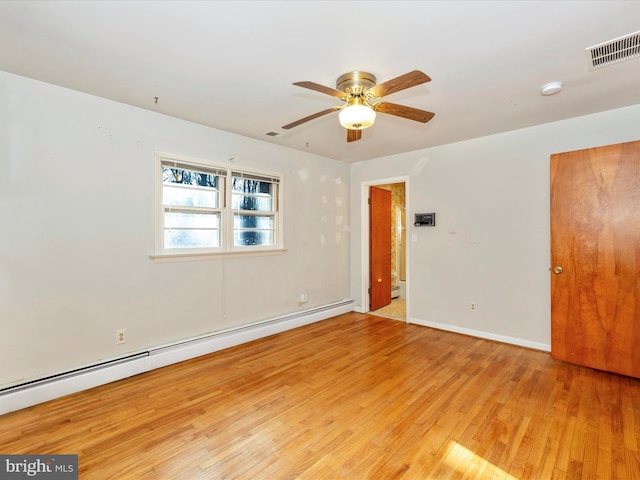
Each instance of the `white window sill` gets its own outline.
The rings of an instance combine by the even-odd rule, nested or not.
[[[259,256],[278,255],[285,253],[286,249],[266,249],[262,250],[242,251],[207,253],[189,253],[155,254],[148,255],[155,263],[179,262],[192,261],[197,261],[219,259],[251,257]]]

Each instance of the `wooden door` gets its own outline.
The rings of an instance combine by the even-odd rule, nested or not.
[[[551,253],[552,357],[560,360],[640,378],[640,141],[551,155]]]
[[[369,231],[370,245],[370,310],[375,310],[391,303],[391,192],[377,187],[370,187],[370,227]]]

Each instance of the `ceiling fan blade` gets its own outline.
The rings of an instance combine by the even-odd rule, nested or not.
[[[332,108],[321,111],[293,122],[282,127],[284,129],[290,129],[312,120],[333,112],[341,109],[343,107],[332,107]]]
[[[362,130],[348,129],[347,132],[347,142],[351,142],[356,141],[361,139],[362,135]]]
[[[367,91],[378,98],[418,85],[428,82],[431,80],[429,76],[418,70],[413,71],[382,83],[374,86]]]
[[[434,117],[434,113],[406,106],[387,102],[381,102],[374,105],[374,110],[380,112],[397,116],[416,121],[426,123]]]
[[[294,85],[309,89],[332,96],[342,99],[346,98],[346,94],[344,92],[309,81],[303,81],[301,82],[297,82],[292,84]]]

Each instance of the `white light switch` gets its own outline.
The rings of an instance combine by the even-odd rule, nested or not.
[[[416,233],[412,233],[414,234],[411,234],[411,239],[412,243],[416,243],[418,240],[418,235]]]

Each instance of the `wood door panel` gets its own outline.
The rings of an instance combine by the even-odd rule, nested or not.
[[[563,267],[563,273],[552,274],[551,282],[552,324],[552,358],[640,378],[640,141],[622,144],[551,155],[551,267]]]
[[[370,187],[370,230],[369,234],[370,240],[370,310],[375,310],[391,303],[391,191],[375,187]]]

